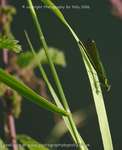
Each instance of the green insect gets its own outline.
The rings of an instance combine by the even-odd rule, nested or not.
[[[109,91],[111,86],[110,85],[109,81],[108,81],[104,67],[100,58],[100,57],[97,46],[96,47],[96,42],[93,40],[90,39],[88,40],[85,42],[84,41],[85,51],[91,63],[96,71],[98,75],[99,80],[102,86],[103,85],[106,89],[108,91]]]

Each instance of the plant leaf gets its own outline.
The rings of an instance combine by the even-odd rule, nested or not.
[[[110,89],[110,85],[108,80],[106,74],[104,67],[100,58],[100,57],[96,44],[94,40],[89,40],[85,42],[84,43],[84,44],[86,48],[88,57],[97,73],[101,84],[104,85],[104,86],[107,90],[108,92]]]
[[[58,107],[65,110],[58,97],[56,93],[49,80],[48,79],[48,78],[44,69],[40,62],[38,62],[38,65],[40,72],[42,75],[46,84],[47,84],[49,90],[55,102]],[[74,140],[75,142],[76,140],[74,134],[72,130],[72,128],[70,124],[69,119],[67,117],[63,117],[64,120],[66,125],[69,130],[69,132],[70,132],[72,137]],[[37,57],[37,55],[35,51],[28,35],[27,32],[25,32],[26,38],[28,42],[30,49],[32,52],[35,58]]]
[[[79,46],[83,59],[87,72],[90,83],[92,90],[95,106],[98,118],[101,134],[103,142],[104,149],[107,150],[113,150],[113,147],[111,135],[109,127],[107,115],[105,106],[103,97],[102,92],[100,85],[99,79],[96,71],[93,66],[84,49],[81,45],[80,43]]]
[[[17,138],[20,144],[22,144],[22,146],[30,150],[48,150],[48,148],[47,148],[32,138],[26,135],[17,135]]]
[[[52,47],[48,47],[48,51],[51,58],[54,64],[59,65],[63,67],[64,66],[66,66],[66,62],[65,57],[63,52],[56,48]],[[37,54],[36,58],[33,60],[36,62],[36,66],[38,64],[37,60],[39,60],[39,63],[44,64],[48,64],[48,60],[46,55],[44,49],[41,49]]]
[[[33,55],[32,52],[26,52],[22,53],[18,56],[17,63],[17,64],[22,68],[30,66],[33,68],[37,67],[39,63],[40,65],[40,63],[43,64],[48,64],[48,61],[44,51],[44,49],[41,49],[36,55],[36,59]],[[64,53],[58,49],[57,48],[49,47],[48,50],[49,50],[49,54],[54,64],[64,67],[66,66],[66,61]]]
[[[62,13],[57,7],[51,0],[41,0],[45,5],[53,11],[55,15],[57,15],[64,24],[68,24],[67,23]]]
[[[40,106],[41,107],[42,107],[53,112],[55,112],[61,115],[68,115],[67,112],[63,111],[65,110],[60,109],[53,104],[42,97],[36,93],[31,89],[23,83],[15,78],[11,75],[7,73],[2,69],[0,69],[0,81],[2,82],[22,95],[24,97],[30,100],[34,103]]]
[[[11,38],[9,38],[5,36],[0,36],[0,49],[5,49],[18,53],[22,51],[22,49],[20,45],[18,43],[20,42]]]
[[[111,135],[108,122],[106,111],[105,107],[102,93],[101,88],[98,82],[99,82],[96,70],[94,68],[90,60],[86,54],[85,46],[81,43],[79,38],[71,27],[65,19],[65,23],[66,27],[71,33],[78,45],[84,61],[86,68],[87,72],[90,82],[92,88],[92,92],[93,94],[94,100],[96,107],[98,117],[100,128],[101,133],[102,137],[103,144],[105,149],[108,150],[113,150],[113,147]],[[54,10],[53,11],[57,16],[63,23],[64,25],[64,22],[59,15],[58,16]],[[45,1],[43,0],[43,2],[46,6],[47,5]],[[103,114],[104,118],[103,120],[102,116]],[[50,4],[49,2],[48,5]],[[57,7],[56,9],[58,9]],[[101,104],[101,108],[100,106]],[[104,120],[104,124],[103,122]]]
[[[29,66],[34,58],[32,53],[27,51],[28,52],[24,52],[20,54],[17,58],[17,64],[20,66],[18,67],[24,68]]]
[[[41,43],[42,41],[43,47],[45,51],[46,56],[47,56],[50,67],[54,80],[59,92],[61,99],[61,101],[66,111],[69,112],[69,116],[68,117],[73,133],[76,140],[75,142],[78,142],[75,144],[78,144],[80,150],[84,148],[84,150],[88,150],[88,149],[85,143],[82,138],[79,134],[76,126],[72,117],[72,115],[69,108],[67,100],[64,93],[63,88],[58,76],[57,72],[53,63],[48,52],[48,46],[47,44],[44,36],[40,25],[35,11],[34,8],[34,7],[31,0],[28,0],[29,7],[31,8],[30,11],[35,24],[39,35],[40,41]]]
[[[8,150],[8,148],[7,148],[5,143],[4,143],[2,139],[0,139],[0,149],[3,150]]]

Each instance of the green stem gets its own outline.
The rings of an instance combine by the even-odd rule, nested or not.
[[[37,18],[35,11],[33,7],[32,1],[30,0],[28,0],[29,5],[31,9],[30,8],[32,16],[32,17],[36,26],[39,36],[40,40],[42,43],[43,47],[45,51],[46,57],[47,55],[48,60],[51,70],[54,80],[59,92],[62,102],[63,105],[65,109],[68,113],[70,113],[69,117],[68,115],[69,122],[71,126],[73,132],[80,150],[88,150],[86,145],[85,144],[83,140],[80,136],[78,132],[75,124],[70,111],[66,98],[64,94],[62,86],[58,77],[58,75],[56,71],[55,67],[49,55],[48,51],[48,47],[44,36],[40,25]]]

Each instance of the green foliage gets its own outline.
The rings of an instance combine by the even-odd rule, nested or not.
[[[90,83],[93,95],[95,106],[98,118],[101,134],[103,142],[104,149],[107,150],[113,150],[113,147],[111,135],[109,127],[108,120],[105,107],[103,98],[102,91],[100,85],[99,78],[96,71],[93,66],[90,60],[89,59],[89,58],[85,51],[87,50],[83,49],[86,47],[82,47],[80,43],[79,45],[79,48],[81,52],[83,59],[86,69]]]
[[[41,0],[44,4],[50,8],[53,12],[63,23],[66,27],[71,33],[77,43],[79,48],[85,65],[90,82],[92,89],[92,91],[96,108],[99,122],[101,134],[103,142],[104,148],[106,150],[113,150],[113,146],[112,142],[111,135],[108,122],[106,111],[105,107],[102,93],[101,88],[99,82],[99,78],[98,80],[99,75],[97,73],[99,72],[95,72],[98,70],[95,70],[91,60],[88,56],[86,52],[87,51],[85,47],[78,37],[74,31],[65,19],[63,15],[60,10],[58,10],[58,12],[60,11],[60,13],[57,13],[57,8],[58,9],[51,1],[52,0]],[[106,80],[105,79],[105,84],[107,84]],[[34,17],[36,17],[35,13],[34,13]],[[51,9],[54,7],[56,9]],[[99,63],[101,64],[100,60]],[[36,20],[35,23],[37,20],[36,18]],[[34,10],[32,11],[34,12]],[[103,119],[102,117],[103,115]]]
[[[17,58],[17,64],[22,68],[28,67],[31,63],[33,59],[34,58],[32,53],[28,51],[29,52],[24,52],[20,54]]]
[[[53,11],[55,15],[57,15],[64,24],[68,24],[67,23],[62,13],[61,12],[54,4],[51,0],[41,0],[45,5]]]
[[[16,14],[16,10],[15,7],[9,5],[5,6],[7,5],[0,7],[0,14],[12,15]]]
[[[18,135],[17,137],[18,141],[23,147],[28,149],[29,150],[48,150],[48,148],[47,148],[32,138],[26,135]]]
[[[0,49],[5,49],[18,53],[22,51],[22,49],[20,45],[18,43],[20,42],[11,38],[9,38],[5,36],[0,36]]]
[[[66,110],[65,109],[59,99],[57,94],[56,93],[49,80],[42,65],[39,63],[38,65],[40,72],[42,75],[46,84],[47,84],[49,90],[51,95],[52,95],[53,98],[55,102],[58,107],[58,108],[62,109]],[[69,119],[67,117],[63,117],[64,121],[66,125],[66,126],[70,132],[72,137],[74,140],[75,142],[76,140],[72,129]],[[35,58],[36,58],[36,52],[35,52],[32,44],[27,33],[25,32],[26,37],[30,48]]]
[[[8,150],[8,149],[2,139],[0,139],[0,150]]]
[[[1,25],[2,31],[2,35],[6,36],[10,38],[14,38],[14,37],[11,31],[11,24],[13,20],[13,15],[17,14],[16,13],[16,8],[10,5],[3,5],[5,6],[1,6],[0,9],[0,13],[1,17],[5,17],[5,23],[3,23],[2,27]]]
[[[2,70],[4,69],[0,69],[0,81],[4,83],[11,88],[15,90],[19,93],[24,97],[30,100],[34,103],[40,106],[41,107],[42,107],[53,112],[55,112],[61,115],[67,115],[67,113],[63,110],[58,108],[53,104],[50,102],[49,102],[45,99],[39,95],[37,94],[27,86],[25,84],[18,80],[16,78],[9,74],[4,71]]]
[[[72,114],[70,112],[70,108],[69,108],[67,100],[63,90],[63,88],[60,81],[56,70],[53,62],[49,54],[48,47],[40,25],[35,11],[31,0],[28,0],[29,6],[32,9],[30,9],[32,17],[36,26],[39,36],[40,40],[40,42],[42,42],[44,50],[45,50],[45,53],[47,57],[51,71],[56,85],[59,92],[61,98],[61,102],[64,108],[67,112],[69,112],[68,120],[67,125],[69,121],[71,132],[71,136],[73,132],[73,136],[72,136],[74,141],[79,147],[80,150],[82,150],[84,147],[84,150],[88,150],[88,149],[84,141],[80,135],[79,134],[76,126],[72,117]]]
[[[32,52],[24,52],[19,55],[17,59],[17,64],[22,68],[31,66],[33,68],[37,67],[37,65],[41,63],[42,64],[48,64],[48,61],[44,51],[44,49],[41,49],[36,55],[36,57],[33,56]],[[66,60],[63,52],[55,48],[50,47],[49,49],[48,47],[49,53],[49,54],[54,64],[58,65],[63,67],[66,66]]]

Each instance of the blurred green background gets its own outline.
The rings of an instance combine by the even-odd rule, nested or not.
[[[105,103],[107,112],[115,150],[119,150],[122,148],[121,141],[121,133],[122,121],[121,117],[122,95],[121,89],[122,91],[122,66],[121,68],[122,60],[122,21],[115,17],[111,15],[111,9],[108,1],[102,0],[103,1],[89,0],[67,0],[63,1],[55,1],[59,5],[73,5],[89,5],[91,9],[66,9],[62,11],[69,22],[80,38],[82,40],[86,40],[90,38],[94,39],[97,43],[100,53],[102,59],[105,67],[107,71],[108,76],[111,83],[111,91],[107,93],[104,90]],[[78,48],[72,37],[62,24],[52,12],[46,9],[38,9],[37,12],[46,38],[49,46],[57,47],[65,52],[67,63],[67,67],[63,68],[57,67],[58,72],[64,88],[64,90],[69,101],[72,111],[81,110],[87,108],[93,104],[94,105],[88,79],[83,62],[80,55]],[[35,138],[43,143],[50,132],[54,125],[53,114],[40,108],[27,101],[23,101],[22,113],[19,120],[16,120],[16,127],[18,133],[25,133]],[[14,21],[12,26],[12,30],[15,36],[20,42],[24,50],[28,49],[24,33],[25,28],[28,31],[35,47],[38,49],[41,45],[39,42],[37,34],[31,18],[30,13],[28,9],[22,8],[28,6],[24,0],[16,1],[10,0],[10,4],[14,5],[17,9],[17,14],[14,18]],[[90,150],[101,150],[103,149],[96,115],[94,114],[90,120],[85,122],[85,125],[79,130],[81,135],[90,146]],[[60,143],[68,143],[72,142],[72,141],[68,133],[64,138],[61,139]],[[39,0],[35,0],[35,5],[40,5]]]

